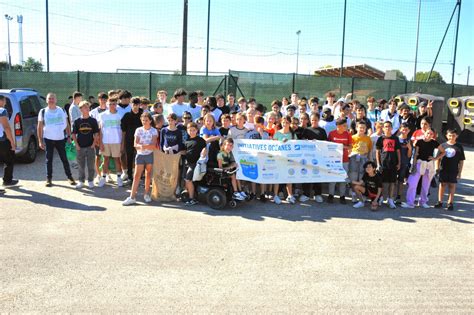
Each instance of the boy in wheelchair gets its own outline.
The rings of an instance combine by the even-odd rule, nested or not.
[[[242,190],[239,183],[236,178],[237,164],[232,153],[234,143],[231,138],[226,138],[221,147],[221,151],[217,155],[217,160],[218,168],[223,170],[223,177],[230,178],[232,186],[233,191],[232,195],[233,199],[242,201],[246,199],[247,195]]]

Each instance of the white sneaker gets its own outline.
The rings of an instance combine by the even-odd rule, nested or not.
[[[275,204],[279,204],[277,205],[281,204],[282,201],[281,200],[279,196],[277,195],[276,194],[273,198]]]
[[[245,197],[244,198],[244,199],[248,198],[248,194],[246,192],[242,191],[241,193],[240,191],[241,196]]]
[[[98,187],[102,187],[104,186],[106,182],[106,178],[105,177],[101,177],[98,182]]]
[[[234,192],[233,194],[233,198],[237,200],[241,200],[239,201],[245,200],[245,196],[244,198],[241,193],[237,192]]]
[[[391,209],[396,209],[396,206],[393,200],[394,199],[389,198],[388,200],[388,204]]]
[[[383,197],[380,197],[378,201],[379,206],[381,206],[383,203]]]
[[[84,182],[80,182],[80,180],[77,185],[75,187],[76,189],[80,189],[84,187]]]
[[[308,202],[306,201],[310,200],[310,198],[303,194],[299,197],[299,201],[302,202]]]
[[[122,173],[121,177],[122,181],[127,181],[128,179],[128,175],[125,171],[124,173]]]
[[[296,198],[295,200],[294,196],[288,196],[286,199],[287,202],[291,204],[295,204],[296,202]]]
[[[413,209],[414,209],[414,205],[411,205],[405,202],[402,202],[401,205],[402,208]]]
[[[94,188],[94,182],[92,181],[88,181],[88,186],[90,189]]]
[[[122,187],[123,186],[123,182],[120,176],[117,176],[117,185],[118,187]]]
[[[149,194],[145,194],[144,197],[145,204],[146,203],[150,203],[152,200],[150,195]]]
[[[122,202],[122,205],[125,206],[136,204],[136,199],[130,198],[132,197],[127,197],[125,201]]]
[[[96,182],[99,183],[101,178],[103,177],[99,175],[97,175],[95,179]]]
[[[316,195],[314,198],[314,200],[318,203],[322,203],[324,201],[322,196],[320,195]]]
[[[361,201],[358,202],[353,205],[354,208],[361,208],[365,206],[365,203]]]
[[[426,203],[422,203],[424,204],[421,204],[421,208],[422,207],[426,209],[430,209],[432,207]]]
[[[113,183],[114,182],[110,174],[107,174],[106,179],[107,182],[109,183]]]

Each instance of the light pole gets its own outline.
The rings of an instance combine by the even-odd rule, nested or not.
[[[299,53],[299,42],[301,31],[302,30],[298,30],[296,33],[297,37],[297,46],[296,63],[296,74],[298,74],[298,69]]]
[[[14,18],[5,13],[5,17],[7,21],[7,25],[8,41],[8,62],[9,70],[11,70],[11,61],[10,44],[10,39],[9,26],[9,22]]]

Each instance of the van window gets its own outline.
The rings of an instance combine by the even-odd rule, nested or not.
[[[24,119],[27,118],[29,118],[37,116],[37,112],[32,101],[30,97],[29,97],[20,101],[20,106],[22,115]]]
[[[13,113],[13,110],[11,102],[9,98],[7,97],[5,97],[6,101],[5,108],[7,111],[9,119],[10,119]]]
[[[41,101],[37,98],[39,97],[33,96],[29,96],[29,98],[33,104],[36,112],[38,114],[40,110],[44,107],[40,102]]]

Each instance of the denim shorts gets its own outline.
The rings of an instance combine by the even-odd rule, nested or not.
[[[138,154],[137,154],[135,158],[135,164],[138,165],[152,165],[153,163],[153,154],[142,155]]]

